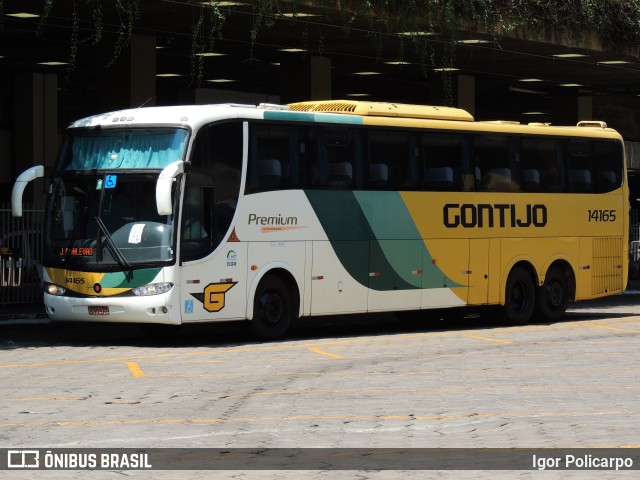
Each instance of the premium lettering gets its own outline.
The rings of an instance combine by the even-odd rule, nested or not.
[[[443,223],[448,228],[502,228],[509,227],[513,228],[540,227],[546,226],[548,217],[546,205],[540,204],[528,204],[520,206],[513,204],[445,204],[443,208]]]
[[[297,217],[286,217],[279,213],[277,216],[259,216],[255,214],[249,214],[248,221],[248,225],[260,225],[264,226],[273,225],[283,226],[290,225],[297,225],[298,221]]]

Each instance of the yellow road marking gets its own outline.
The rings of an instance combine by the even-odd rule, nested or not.
[[[460,331],[451,331],[447,332],[433,332],[410,334],[403,334],[393,335],[390,339],[386,337],[373,338],[369,337],[336,340],[312,343],[246,347],[213,349],[209,351],[198,351],[175,353],[169,353],[149,355],[139,355],[79,360],[70,360],[24,364],[12,364],[0,365],[0,369],[27,368],[66,365],[73,365],[97,363],[131,361],[142,359],[170,359],[183,356],[200,357],[210,355],[222,355],[256,351],[293,350],[303,348],[316,348],[326,346],[334,346],[338,348],[365,342],[372,343],[388,342],[396,343],[411,339],[419,339],[452,336],[459,335]],[[562,328],[588,326],[630,333],[640,333],[638,330],[627,330],[592,324],[585,324],[583,320],[576,322],[566,322],[557,326]],[[512,342],[465,333],[464,336],[505,344],[511,344]],[[531,326],[521,326],[513,329],[514,332],[532,328]],[[537,344],[555,343],[542,341]],[[375,348],[375,346],[368,346],[368,348]]]
[[[137,362],[127,362],[127,366],[134,377],[137,378],[145,377],[145,373],[142,371]]]
[[[331,358],[337,359],[341,358],[345,358],[343,356],[336,354],[324,351],[320,349],[312,347],[307,348],[313,352],[320,354],[325,355]]]
[[[498,343],[507,344],[513,344],[514,342],[498,339],[468,334],[464,334],[465,337],[483,340],[490,341]]]
[[[630,330],[613,327],[603,326],[605,325],[584,324],[584,326],[609,330],[622,332],[627,333],[640,333],[640,331],[638,330]]]

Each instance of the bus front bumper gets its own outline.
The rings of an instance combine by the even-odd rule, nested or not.
[[[88,297],[82,298],[51,295],[47,293],[44,294],[45,311],[51,320],[58,321],[107,322],[130,323],[143,323],[180,324],[181,322],[177,299],[177,295],[172,292],[168,292],[163,294],[139,297],[135,296],[127,297]]]

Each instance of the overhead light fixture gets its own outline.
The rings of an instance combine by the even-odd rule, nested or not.
[[[522,115],[547,115],[547,113],[545,112],[536,111],[532,111],[530,112],[523,112]]]
[[[214,57],[225,56],[228,54],[213,52],[201,52],[203,53],[199,53],[195,54],[196,56],[205,57]]]
[[[551,56],[562,59],[579,58],[585,57],[587,56],[583,54],[573,53],[567,53],[563,54],[555,54]]]
[[[206,2],[201,2],[201,5],[206,6],[228,7],[235,6],[243,6],[247,5],[246,3],[234,1],[220,0],[222,1]]]
[[[386,61],[385,64],[390,65],[410,65],[411,63],[412,62],[402,61]]]
[[[459,71],[459,69],[454,67],[442,67],[438,68],[434,68],[433,71],[440,72],[448,72]]]
[[[572,83],[563,83],[565,84],[560,84],[561,87],[580,87],[584,86],[582,84]]]
[[[39,65],[52,66],[59,66],[66,65],[69,63],[67,62],[51,61],[47,61],[45,62],[38,62]]]
[[[543,82],[544,80],[536,78],[523,78],[518,80],[519,82],[528,83]]]
[[[462,44],[472,45],[475,44],[481,44],[492,43],[488,40],[480,39],[467,39],[463,40],[458,40],[457,43]]]
[[[356,72],[352,73],[355,75],[366,76],[380,75],[381,73],[382,72],[370,71],[362,71],[360,72]]]
[[[41,15],[25,12],[20,12],[16,13],[6,14],[6,16],[11,17],[23,19],[39,18],[40,16]]]
[[[236,81],[237,80],[220,78],[218,79],[210,79],[206,80],[207,82],[214,83],[231,83]]]
[[[179,77],[183,76],[181,74],[173,73],[162,73],[160,74],[156,74],[156,77],[166,78],[175,77]]]
[[[613,65],[628,64],[632,62],[621,60],[611,60],[609,61],[601,61],[596,63],[599,65]]]
[[[299,48],[282,48],[278,51],[289,53],[293,53],[306,52],[307,50]]]
[[[405,36],[415,37],[428,36],[435,36],[438,34],[434,32],[420,31],[408,31],[406,32],[398,32],[398,35]]]
[[[347,97],[368,97],[372,95],[368,93],[367,93],[348,93],[344,95]]]
[[[282,13],[282,16],[288,18],[295,18],[312,17],[316,17],[320,16],[319,14],[300,12],[289,12],[285,13]]]

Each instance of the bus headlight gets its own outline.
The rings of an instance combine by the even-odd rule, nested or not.
[[[168,292],[173,287],[173,283],[167,282],[160,283],[155,283],[133,288],[132,291],[134,295],[141,296],[145,296],[162,294]]]
[[[44,289],[46,293],[47,293],[51,295],[58,296],[64,295],[66,292],[66,288],[53,284],[49,283],[45,283]]]

